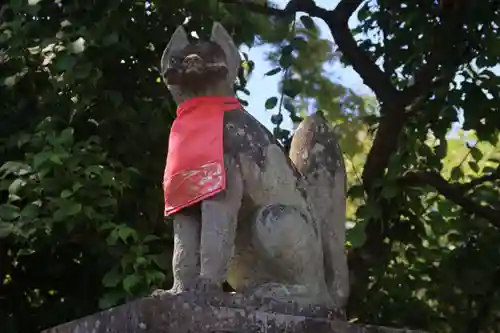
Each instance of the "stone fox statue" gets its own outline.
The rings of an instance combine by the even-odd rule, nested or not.
[[[171,130],[164,181],[165,201],[165,215],[172,215],[174,225],[173,286],[170,292],[180,292],[201,285],[219,288],[225,280],[238,292],[273,300],[337,308],[344,308],[349,293],[348,274],[344,245],[345,239],[345,205],[346,179],[343,158],[334,133],[319,113],[304,119],[294,136],[289,157],[266,128],[243,109],[235,97],[233,86],[241,61],[238,51],[229,35],[220,23],[214,23],[210,40],[191,42],[182,26],[177,28],[162,55],[161,64],[163,78],[178,106],[177,117]]]

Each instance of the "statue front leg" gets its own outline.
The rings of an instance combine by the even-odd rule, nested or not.
[[[200,272],[200,234],[201,226],[199,214],[192,214],[190,210],[189,212],[181,212],[174,215],[173,227],[174,235],[174,246],[172,260],[173,280],[174,278],[173,287],[167,292],[176,294],[184,291],[194,284],[198,277]],[[159,289],[154,291],[151,295],[156,297],[161,295],[167,291]]]
[[[199,217],[192,215],[180,213],[174,216],[174,248],[172,260],[172,264],[174,283],[171,292],[180,292],[185,290],[188,286],[193,284],[200,272],[200,244],[199,246],[201,223],[200,225]]]
[[[215,287],[221,288],[223,282],[227,280],[227,275],[230,262],[234,252],[238,212],[241,206],[241,202],[243,193],[243,181],[238,167],[233,163],[228,163],[226,169],[227,185],[225,191],[216,195],[208,200],[204,200],[201,205],[202,217],[201,242],[200,250],[201,270],[200,274],[201,280]]]

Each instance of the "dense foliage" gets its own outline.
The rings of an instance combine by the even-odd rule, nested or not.
[[[98,311],[170,285],[171,228],[163,219],[161,180],[169,131],[175,107],[160,79],[157,68],[160,54],[174,28],[188,18],[187,27],[205,36],[214,18],[222,21],[237,42],[249,44],[270,43],[276,47],[268,59],[277,66],[267,75],[282,75],[282,96],[270,96],[263,108],[277,110],[281,105],[296,122],[310,108],[321,109],[338,128],[349,172],[349,262],[352,273],[352,294],[348,308],[349,318],[360,322],[423,329],[435,332],[499,332],[500,296],[496,283],[500,278],[500,112],[500,79],[490,68],[500,63],[500,10],[498,1],[443,0],[439,1],[342,0],[333,11],[320,8],[311,0],[291,0],[285,10],[274,9],[263,1],[94,1],[9,0],[0,7],[0,331],[8,333],[34,331]],[[330,79],[322,64],[337,61],[353,67],[377,97],[360,96]],[[320,39],[311,16],[325,20],[336,45]],[[248,95],[245,85],[255,63],[246,58],[237,88]],[[279,128],[283,115],[274,113],[275,134],[286,143],[291,133]],[[357,14],[360,24],[353,32],[347,27],[347,20]],[[463,119],[463,130],[449,130],[460,114]],[[294,21],[296,11],[308,14]]]

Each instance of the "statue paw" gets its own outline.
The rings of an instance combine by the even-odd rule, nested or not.
[[[182,290],[179,288],[174,287],[174,288],[168,290],[162,289],[157,289],[153,291],[150,295],[150,297],[157,298],[155,297],[159,297],[165,294],[175,295],[180,293],[184,290]]]
[[[158,289],[154,290],[150,295],[150,297],[159,297],[167,293],[171,295],[177,295],[183,293],[189,292],[200,293],[223,293],[223,284],[214,281],[203,277],[198,277],[193,281],[188,284],[176,283],[170,290]]]
[[[222,284],[220,284],[210,279],[208,279],[203,277],[199,277],[186,289],[201,292],[222,292],[223,290]]]
[[[153,291],[149,296],[154,298],[159,297],[164,294],[168,292],[168,290],[161,289],[157,289]]]

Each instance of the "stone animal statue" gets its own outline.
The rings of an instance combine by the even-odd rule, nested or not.
[[[268,130],[237,103],[230,104],[221,117],[220,129],[222,137],[220,145],[223,150],[223,168],[206,169],[180,173],[186,177],[201,174],[198,185],[225,174],[225,188],[217,193],[207,195],[179,209],[173,209],[165,214],[173,216],[174,234],[173,272],[174,284],[170,292],[176,293],[201,286],[219,288],[225,280],[238,292],[272,300],[340,309],[345,306],[349,293],[348,272],[345,253],[345,214],[346,174],[341,151],[333,131],[319,113],[306,118],[297,129],[292,142],[289,157]],[[184,27],[178,27],[164,51],[161,60],[161,68],[164,81],[179,107],[193,99],[203,97],[197,122],[203,122],[208,113],[210,99],[203,99],[207,96],[235,99],[233,87],[241,62],[239,53],[230,36],[220,23],[214,23],[210,41],[190,41]],[[169,193],[171,202],[176,200],[175,187]],[[193,131],[186,140],[195,139],[199,132]],[[168,156],[173,145],[171,132]],[[164,184],[177,174],[164,178]],[[183,179],[177,179],[177,186],[182,186]]]

